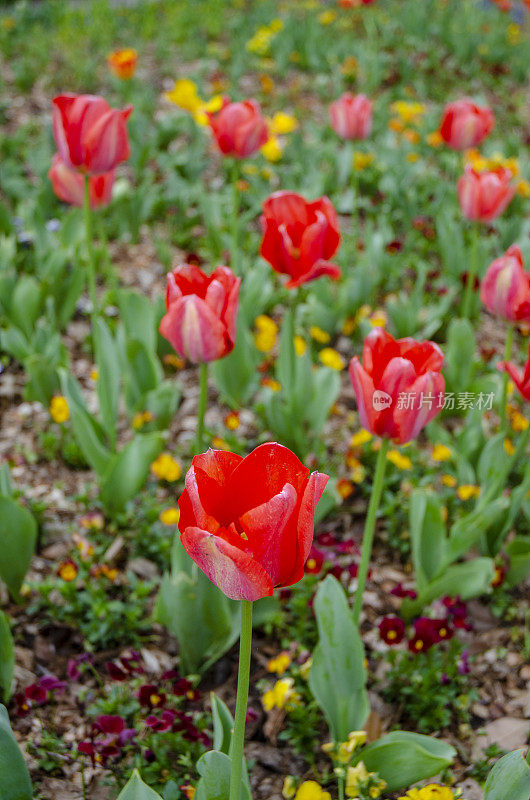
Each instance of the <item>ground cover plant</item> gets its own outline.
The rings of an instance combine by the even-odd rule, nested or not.
[[[530,796],[530,463],[530,205],[529,119],[530,8],[517,0],[361,0],[138,2],[24,0],[0,8],[0,799],[5,800],[251,800],[376,800],[527,800]]]

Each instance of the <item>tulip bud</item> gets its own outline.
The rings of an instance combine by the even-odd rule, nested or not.
[[[467,99],[462,99],[447,105],[444,110],[440,126],[440,134],[443,140],[453,149],[462,150],[475,147],[485,139],[494,127],[495,119],[492,110],[486,106],[482,107]]]
[[[354,95],[347,91],[331,104],[329,110],[330,122],[333,129],[340,137],[348,140],[368,138],[372,129],[372,103],[364,94]]]
[[[495,171],[479,172],[468,166],[464,174],[459,178],[457,186],[458,198],[463,215],[471,221],[490,222],[502,214],[509,204],[515,193],[515,188],[512,184],[512,173],[508,170],[501,168]]]
[[[512,245],[503,256],[493,261],[490,265],[482,281],[480,292],[481,300],[489,311],[508,320],[515,321],[525,320],[530,322],[530,273],[525,272],[521,250],[517,245]]]

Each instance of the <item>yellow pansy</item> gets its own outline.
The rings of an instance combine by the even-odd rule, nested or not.
[[[50,415],[53,421],[60,424],[65,422],[70,418],[69,406],[66,397],[59,395],[55,395],[51,400],[49,410]]]
[[[183,109],[192,113],[198,110],[202,104],[201,98],[199,97],[196,84],[191,79],[178,79],[175,83],[173,89],[165,94],[166,99]]]
[[[530,182],[526,180],[520,180],[517,185],[516,189],[516,193],[525,198],[530,198]]]
[[[326,331],[317,326],[310,326],[310,334],[313,339],[319,343],[323,344],[327,344],[331,339],[330,334]]]
[[[285,135],[290,133],[298,128],[298,123],[295,117],[284,112],[281,111],[274,114],[272,118],[268,120],[271,133],[279,135]]]
[[[432,460],[436,462],[441,462],[445,461],[450,460],[452,456],[452,452],[448,446],[441,444],[436,444],[433,448],[431,456]]]
[[[399,469],[403,470],[407,470],[412,468],[412,463],[411,459],[407,456],[403,454],[398,450],[389,450],[387,454],[387,459]]]
[[[260,352],[269,353],[274,347],[276,342],[278,331],[278,327],[272,318],[262,314],[255,319],[254,324],[257,330],[255,337],[255,343],[257,348]]]
[[[354,170],[359,171],[364,169],[374,162],[376,156],[372,153],[364,153],[356,150],[353,154],[352,162]]]
[[[388,321],[388,317],[384,310],[378,309],[371,315],[369,320],[371,325],[374,327],[385,327]]]
[[[352,447],[360,447],[372,440],[372,435],[368,430],[362,429],[352,436],[350,443]]]
[[[269,660],[267,667],[267,671],[275,674],[281,675],[285,672],[291,663],[291,659],[288,653],[282,652],[277,656]]]
[[[306,351],[307,346],[305,341],[302,337],[298,335],[294,337],[294,347],[295,351],[298,356],[303,356]]]
[[[436,784],[429,784],[429,785],[419,788],[410,789],[405,796],[400,797],[399,800],[455,800],[455,796],[453,792],[450,788]]]
[[[139,430],[151,421],[153,420],[153,415],[150,411],[146,410],[146,411],[136,413],[133,418],[132,423],[134,430]]]
[[[505,450],[508,455],[513,455],[514,451],[515,453],[515,448],[512,441],[508,438],[505,438],[503,444]]]
[[[510,408],[508,413],[511,426],[514,432],[522,432],[526,430],[529,426],[529,422],[523,414],[516,409]]]
[[[265,692],[262,698],[262,703],[265,710],[269,711],[275,708],[281,709],[298,701],[299,697],[294,688],[294,681],[290,678],[282,678],[275,683],[273,688]]]
[[[166,525],[174,525],[178,523],[180,516],[180,510],[176,507],[171,507],[164,510],[160,513],[159,518],[162,523]]]
[[[345,367],[345,363],[341,355],[335,349],[327,347],[321,350],[319,354],[319,359],[324,366],[340,371]]]
[[[281,389],[281,383],[273,378],[268,376],[267,376],[262,379],[261,384],[262,385],[270,389],[275,392],[279,392]]]
[[[427,135],[426,140],[428,145],[434,148],[442,147],[444,141],[439,131],[433,131]]]
[[[457,491],[457,495],[461,500],[466,501],[474,497],[478,497],[480,493],[480,488],[481,487],[469,484],[465,484],[458,487]]]
[[[441,479],[443,485],[450,488],[454,488],[457,484],[457,481],[455,477],[449,474],[444,474]]]
[[[283,784],[282,791],[282,796],[287,800],[291,800],[294,798],[296,791],[296,781],[291,775],[285,777]]]
[[[320,785],[315,781],[304,781],[298,789],[295,796],[295,800],[331,800],[331,796],[329,792],[324,791]]]
[[[273,134],[264,145],[260,148],[261,154],[265,157],[267,161],[274,163],[280,160],[283,152],[283,148],[278,138]]]
[[[348,797],[355,797],[357,793],[360,784],[364,782],[369,778],[369,774],[365,766],[364,762],[360,761],[355,767],[348,767],[346,774],[346,781],[345,792]]]
[[[337,16],[336,12],[332,10],[328,10],[323,12],[318,16],[318,20],[320,24],[326,26],[332,24],[335,20]]]
[[[416,102],[404,101],[396,101],[390,105],[390,110],[401,118],[405,124],[415,123],[424,114],[426,107],[424,104]]]
[[[161,480],[164,480],[168,482],[177,482],[182,473],[182,469],[180,465],[169,453],[166,452],[159,455],[157,459],[152,463],[150,468],[152,473]]]
[[[209,119],[206,112],[214,113],[219,110],[223,105],[224,100],[222,95],[214,95],[208,102],[201,102],[199,106],[192,112],[195,122],[202,126],[208,125]]]
[[[90,373],[90,379],[95,382],[96,381],[98,380],[99,374],[97,368],[93,368]]]
[[[512,45],[517,45],[521,40],[521,30],[520,26],[514,23],[512,23],[507,26],[506,34],[508,43]]]

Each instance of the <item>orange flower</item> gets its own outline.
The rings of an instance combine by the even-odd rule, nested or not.
[[[107,62],[112,73],[121,80],[127,80],[133,77],[136,70],[138,55],[137,50],[130,48],[123,48],[115,51],[108,55]]]
[[[70,582],[74,581],[77,576],[78,572],[77,566],[73,560],[69,559],[62,562],[59,566],[57,573],[61,579],[66,582]]]

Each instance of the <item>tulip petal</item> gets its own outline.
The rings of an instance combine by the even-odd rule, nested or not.
[[[161,335],[169,341],[179,355],[188,359],[194,363],[202,363],[216,360],[227,354],[231,349],[226,332],[226,328],[221,321],[204,301],[194,295],[187,295],[171,303],[167,312],[161,321],[159,328]]]
[[[414,408],[408,408],[404,406],[400,408],[396,407],[393,416],[395,431],[394,439],[397,443],[403,444],[417,437],[419,433],[440,411],[444,404],[440,405],[439,399],[445,389],[445,380],[442,374],[438,372],[428,372],[418,377],[408,390],[414,397]]]
[[[187,527],[196,525],[215,533],[223,522],[227,524],[232,520],[226,519],[223,510],[225,506],[226,486],[231,475],[239,463],[243,460],[241,456],[225,451],[209,449],[206,453],[195,456],[192,461],[192,465],[185,478],[185,489],[179,500],[180,515],[179,528],[182,532]]]
[[[304,491],[300,505],[298,520],[298,536],[299,558],[297,562],[301,567],[302,571],[309,554],[313,540],[315,517],[315,510],[330,477],[325,474],[317,472],[313,472],[310,476]],[[295,583],[301,578],[301,574],[297,572],[290,582]],[[300,574],[300,578],[297,575]]]
[[[284,535],[290,527],[291,518],[298,502],[297,490],[287,482],[280,492],[262,504],[246,512],[239,517],[239,522],[248,539],[247,548],[264,568],[271,578],[273,585],[278,585],[282,568],[294,561],[296,557],[296,541],[294,537]]]
[[[361,364],[357,356],[351,359],[349,367],[349,372],[352,385],[355,396],[359,415],[362,427],[372,433],[376,433],[376,427],[378,419],[380,415],[374,408],[373,399],[375,389],[373,381],[371,377]]]
[[[250,553],[239,549],[223,539],[197,527],[187,527],[181,535],[181,541],[185,550],[209,579],[228,597],[234,600],[243,600],[254,601],[267,596],[271,596],[273,592],[273,582],[263,567]]]

